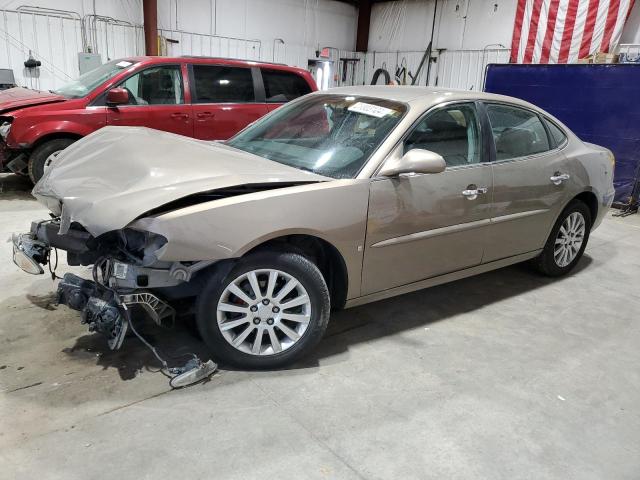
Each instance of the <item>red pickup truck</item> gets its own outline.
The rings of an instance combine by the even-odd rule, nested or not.
[[[133,57],[109,62],[54,91],[46,92],[15,88],[0,92],[0,171],[6,170],[29,175],[35,183],[59,152],[78,139],[106,125],[145,126],[205,140],[225,140],[258,118],[288,101],[316,90],[316,85],[310,73],[302,69],[276,64],[230,59],[195,57]]]

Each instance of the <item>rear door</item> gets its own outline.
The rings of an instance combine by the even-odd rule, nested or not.
[[[492,224],[483,262],[487,262],[533,251],[543,247],[554,223],[563,208],[575,192],[566,159],[562,151],[566,138],[562,142],[562,132],[556,132],[556,139],[543,118],[535,112],[515,105],[499,103],[485,103],[485,109],[491,129],[493,144],[493,161],[492,165],[494,181],[492,208]]]
[[[245,127],[268,112],[264,99],[259,96],[258,83],[259,72],[257,68],[224,65],[202,64],[189,65],[192,105],[194,117],[194,137],[205,140],[226,140]]]
[[[191,113],[191,106],[185,103],[183,73],[179,64],[175,65],[160,65],[147,68],[132,75],[117,86],[127,89],[129,96],[129,103],[125,105],[119,105],[115,107],[107,107],[107,125],[124,126],[144,126],[187,136],[193,136],[193,121]]]
[[[311,88],[305,79],[296,73],[287,71],[264,68],[260,68],[264,90],[265,100],[269,111],[274,110],[285,103],[312,92]]]

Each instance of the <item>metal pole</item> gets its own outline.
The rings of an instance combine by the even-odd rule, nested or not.
[[[427,70],[426,81],[425,85],[428,86],[429,84],[431,65],[431,53],[433,50],[433,42],[435,27],[437,10],[437,6],[438,0],[435,0],[434,5],[434,10],[432,26],[430,41],[429,46],[429,53],[427,61],[428,61]]]
[[[143,0],[143,14],[144,22],[145,44],[145,49],[146,55],[154,56],[158,55],[158,43],[157,20],[157,0]]]

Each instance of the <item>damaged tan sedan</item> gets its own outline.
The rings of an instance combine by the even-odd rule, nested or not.
[[[581,142],[564,124],[531,104],[504,96],[413,87],[371,87],[346,87],[308,95],[279,108],[224,143],[209,143],[144,128],[106,127],[76,143],[59,155],[32,193],[52,211],[50,219],[34,221],[29,233],[14,236],[14,262],[29,273],[42,273],[58,248],[66,251],[68,265],[92,265],[93,280],[66,274],[58,285],[59,301],[83,312],[82,317],[92,330],[106,334],[111,348],[120,348],[131,317],[122,313],[136,305],[156,322],[193,308],[199,330],[215,358],[246,368],[281,367],[310,352],[323,336],[332,309],[355,306],[529,260],[547,275],[558,276],[569,272],[581,258],[591,232],[600,222],[613,201],[613,155],[606,149]]]

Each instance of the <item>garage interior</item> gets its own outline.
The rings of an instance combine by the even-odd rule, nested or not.
[[[526,99],[561,119],[583,140],[604,145],[617,155],[614,206],[591,236],[583,258],[568,276],[555,279],[531,273],[529,265],[521,264],[331,314],[328,330],[318,348],[303,360],[281,370],[247,371],[223,365],[206,381],[183,389],[171,389],[161,364],[137,338],[128,339],[119,351],[111,351],[100,335],[88,332],[77,312],[56,303],[56,284],[48,273],[38,277],[23,274],[11,261],[12,244],[0,242],[0,478],[251,478],[422,479],[430,478],[553,479],[632,479],[640,477],[640,294],[640,217],[637,213],[640,193],[640,112],[636,102],[640,65],[640,3],[629,0],[358,0],[344,1],[322,0],[34,0],[28,5],[9,0],[0,7],[0,69],[6,69],[8,85],[44,91],[55,90],[81,74],[112,60],[145,55],[215,57],[284,64],[310,70],[319,89],[387,83],[502,93]],[[554,45],[564,33],[551,33],[551,54],[545,58],[543,45],[513,38],[518,21],[525,24],[542,9],[541,21],[549,25],[554,4],[553,23],[577,10],[596,23],[593,45],[603,39],[595,18],[601,14],[613,33],[609,44],[581,56],[579,41],[560,59]],[[46,218],[49,211],[32,197],[29,176],[0,172],[0,239],[27,229],[34,218]],[[161,350],[176,356],[190,351],[207,360],[209,353],[188,319],[168,329],[145,325],[144,334]],[[87,276],[87,267],[67,267],[61,254],[59,270]],[[615,9],[625,9],[617,22],[605,18]]]

